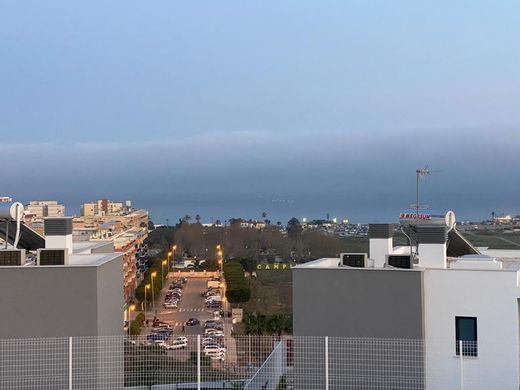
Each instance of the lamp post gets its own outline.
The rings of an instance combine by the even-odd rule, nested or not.
[[[128,308],[128,334],[129,338],[131,334],[131,312],[134,311],[135,311],[135,305],[129,305]]]
[[[145,303],[144,312],[145,318],[145,322],[146,324],[147,310],[147,291],[150,287],[150,284],[146,284],[145,287]]]
[[[173,245],[172,248],[172,261],[173,265],[172,270],[175,271],[175,252],[177,248],[177,245]]]
[[[217,248],[218,262],[220,266],[220,272],[223,273],[223,252],[221,248],[221,247],[220,243],[216,248]]]
[[[154,278],[156,275],[156,271],[155,271],[151,273],[151,287],[152,301],[154,316],[154,318],[155,320],[156,312],[154,297],[154,286],[153,282]]]
[[[161,264],[161,276],[163,282],[164,280],[164,267],[167,263],[167,260],[163,260]]]

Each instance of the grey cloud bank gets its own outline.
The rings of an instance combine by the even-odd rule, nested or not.
[[[426,129],[421,131],[365,132],[287,134],[258,131],[201,133],[190,137],[160,140],[149,134],[145,142],[54,144],[0,144],[0,164],[4,169],[1,192],[25,200],[40,198],[57,198],[77,208],[80,202],[103,195],[115,199],[134,199],[140,206],[149,208],[156,219],[168,218],[172,220],[187,213],[201,213],[206,218],[226,218],[238,215],[255,216],[266,209],[274,219],[286,219],[293,215],[321,217],[327,212],[360,220],[389,220],[414,200],[414,170],[427,163],[436,172],[423,183],[425,202],[436,208],[454,208],[462,218],[483,218],[493,211],[520,212],[517,200],[520,187],[516,174],[518,170],[517,151],[520,144],[520,132],[516,128],[498,128],[470,129]],[[272,203],[273,199],[292,200],[288,202]]]

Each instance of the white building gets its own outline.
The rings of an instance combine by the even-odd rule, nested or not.
[[[473,389],[519,389],[519,359],[520,251],[477,251],[455,230],[454,215],[446,215],[446,224],[441,223],[440,218],[423,219],[418,226],[407,220],[402,223],[403,230],[410,238],[412,246],[393,247],[393,224],[370,224],[370,254],[342,254],[339,258],[321,259],[293,267],[294,336],[333,336],[341,337],[421,340],[420,350],[416,351],[421,367],[404,373],[408,380],[420,381],[423,385],[417,388],[436,389],[459,388],[462,367],[467,387]],[[395,349],[387,353],[390,361],[399,361]],[[462,341],[462,357],[459,351]]]

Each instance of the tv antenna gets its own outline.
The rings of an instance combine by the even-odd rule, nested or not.
[[[420,201],[419,192],[419,188],[420,180],[424,178],[432,173],[429,168],[427,164],[422,168],[420,168],[416,170],[416,206],[415,204],[416,212],[416,223],[418,227],[419,219]]]
[[[419,213],[421,208],[420,203],[420,194],[419,189],[420,181],[432,173],[427,164],[425,166],[416,170],[416,200],[415,209],[416,213],[415,217],[416,221],[416,226],[415,226],[417,237],[417,241],[415,255],[417,257],[419,253],[418,248],[418,237],[419,217]]]

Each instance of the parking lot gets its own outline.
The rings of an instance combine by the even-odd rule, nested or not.
[[[193,335],[202,334],[203,330],[201,325],[189,326],[185,325],[186,321],[191,318],[197,318],[202,324],[204,320],[213,319],[212,310],[206,308],[204,301],[200,293],[206,289],[207,278],[188,278],[188,282],[183,285],[182,296],[177,309],[165,309],[162,304],[164,303],[166,293],[171,283],[167,283],[161,294],[160,299],[156,302],[157,312],[157,316],[160,321],[170,324],[173,328],[174,334],[181,334],[184,325],[184,334]],[[149,318],[153,318],[152,314]]]
[[[155,301],[156,309],[156,316],[160,322],[170,325],[173,331],[169,341],[170,343],[180,336],[190,336],[201,335],[201,339],[205,338],[204,325],[205,321],[215,319],[214,313],[216,309],[207,308],[205,302],[205,298],[200,294],[207,289],[208,278],[200,278],[194,277],[188,279],[184,285],[182,291],[182,296],[178,304],[178,309],[163,308],[163,304],[167,293],[171,284],[171,280],[165,285],[161,293],[161,297]],[[225,315],[222,319],[223,325],[223,332],[225,336],[222,340],[222,346],[227,349],[226,358],[227,361],[236,361],[236,349],[234,341],[231,337],[231,322]],[[143,334],[147,335],[152,332],[152,320],[154,316],[153,312],[150,307],[146,315],[149,321],[149,325],[143,329]],[[196,343],[189,342],[187,346],[187,352],[196,350]],[[199,323],[191,326],[186,324],[189,319],[197,319]],[[188,339],[194,340],[192,336]]]

